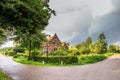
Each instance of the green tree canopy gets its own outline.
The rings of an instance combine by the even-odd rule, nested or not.
[[[36,42],[38,39],[38,37],[40,42],[41,41],[43,40],[42,35],[43,37],[42,33],[42,29],[43,31],[48,24],[48,20],[50,19],[51,15],[51,13],[54,13],[54,11],[50,9],[48,3],[46,2],[41,1],[43,0],[1,0],[0,3],[0,26],[4,29],[8,29],[13,31],[16,39],[16,41],[23,43],[27,43],[25,44],[29,45],[29,59],[30,57],[30,56],[32,48],[32,44]],[[39,36],[38,35],[39,33]]]
[[[120,47],[117,45],[111,44],[109,47],[108,52],[119,53],[120,51]]]
[[[101,33],[98,37],[98,42],[100,45],[99,49],[100,47],[99,51],[100,49],[100,53],[106,53],[107,51],[107,43],[106,38],[104,33]]]
[[[90,44],[92,44],[92,38],[91,37],[87,37],[85,42],[88,47]]]
[[[48,20],[49,20],[51,14],[50,9],[47,3],[44,3],[40,0],[4,0],[0,1],[0,25],[5,28],[16,28],[14,29],[19,30],[25,33],[29,32],[34,33],[35,33],[34,31],[36,28],[39,29],[43,30],[46,25],[48,24]]]

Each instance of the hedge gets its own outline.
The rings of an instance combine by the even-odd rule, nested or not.
[[[78,62],[78,58],[77,57],[73,57],[69,56],[71,57],[47,57],[49,58],[45,57],[34,57],[35,62],[36,61],[40,61],[40,62],[44,61],[48,63],[61,63],[62,60],[64,64],[66,64],[77,63]]]
[[[81,55],[77,58],[79,59],[78,64],[84,64],[95,63],[99,61],[103,60],[107,58],[108,57],[103,54],[90,54],[88,55]]]

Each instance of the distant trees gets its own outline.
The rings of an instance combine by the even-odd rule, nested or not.
[[[93,43],[90,47],[91,53],[98,53],[96,54],[101,53],[101,45],[99,41],[97,41]]]
[[[98,40],[96,42],[92,43],[92,38],[90,37],[86,38],[85,42],[81,42],[80,44],[76,45],[76,47],[80,52],[80,53],[84,54],[95,53],[100,54],[108,52],[107,51],[107,43],[106,38],[104,34],[105,33],[101,33],[98,37]]]
[[[108,52],[119,53],[120,51],[120,47],[116,45],[111,44],[108,49]]]
[[[106,38],[104,34],[105,33],[101,33],[98,37],[98,40],[91,45],[91,52],[94,53],[100,53],[100,54],[108,52],[107,51],[107,43]]]
[[[85,42],[81,42],[80,44],[76,45],[76,48],[81,52],[79,53],[86,54],[84,53],[89,54],[90,52],[90,46],[92,43],[92,39],[93,38],[89,37],[87,38],[86,38]]]

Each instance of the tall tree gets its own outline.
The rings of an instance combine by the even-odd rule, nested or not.
[[[91,37],[87,37],[85,42],[87,46],[88,44],[88,47],[91,43],[92,45],[92,38]]]
[[[42,0],[2,0],[0,1],[0,26],[2,26],[2,28],[4,28],[4,29],[11,29],[14,30],[15,34],[17,37],[18,35],[22,37],[19,37],[19,40],[23,39],[23,42],[24,40],[27,40],[28,43],[29,45],[29,57],[28,58],[30,59],[31,49],[32,49],[32,44],[34,40],[35,40],[36,38],[33,38],[33,36],[36,36],[36,33],[43,34],[41,33],[43,29],[44,30],[45,28],[48,25],[48,20],[50,19],[52,13],[54,13],[54,11],[49,8],[48,2],[44,2]],[[23,39],[23,36],[26,36],[26,37],[24,37],[24,39]],[[40,39],[42,40],[41,38]],[[39,36],[39,37],[41,37]]]
[[[86,52],[89,53],[90,53],[90,46],[92,43],[92,38],[91,37],[87,37],[85,42],[86,46]]]
[[[106,53],[107,51],[107,43],[106,38],[104,33],[102,33],[98,36],[98,40],[101,46],[99,47],[100,49],[98,50],[102,50],[99,52],[103,53]]]

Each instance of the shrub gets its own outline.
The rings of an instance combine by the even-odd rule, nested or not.
[[[16,52],[23,53],[26,51],[24,49],[16,48],[12,50],[14,50],[14,52],[18,53]]]
[[[13,51],[9,51],[8,54],[9,56],[13,56],[17,54],[17,53]]]
[[[45,57],[35,57],[34,60],[36,61],[40,61],[40,62],[44,61],[48,63],[61,63],[61,61],[64,61],[62,62],[66,64],[77,63],[78,62],[78,58],[76,57],[47,57],[49,58]]]
[[[69,53],[68,52],[62,49],[59,49],[55,50],[55,51],[51,53],[51,55],[58,56],[65,56]]]
[[[16,57],[24,56],[23,53],[18,53],[14,55],[13,54],[13,58],[18,58]]]
[[[103,60],[112,55],[114,54],[112,53],[108,53],[104,54],[92,54],[84,55],[80,55],[78,58],[78,64],[86,64],[93,63]]]

